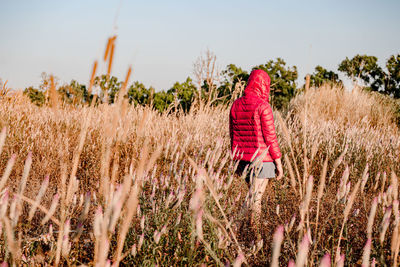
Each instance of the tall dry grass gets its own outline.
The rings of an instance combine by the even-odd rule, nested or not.
[[[123,100],[116,106],[102,105],[96,108],[40,108],[23,101],[2,101],[0,108],[0,128],[4,129],[0,138],[1,186],[1,259],[14,264],[84,264],[88,265],[147,264],[171,265],[178,264],[196,265],[201,263],[222,265],[228,262],[235,264],[262,265],[271,261],[273,265],[280,264],[312,265],[332,263],[339,266],[343,263],[347,265],[376,263],[394,265],[398,263],[399,238],[398,183],[395,173],[399,173],[400,137],[387,109],[371,95],[359,91],[348,92],[332,88],[319,88],[294,99],[286,117],[278,116],[276,122],[280,144],[285,158],[286,177],[281,181],[271,181],[264,198],[261,241],[248,229],[245,217],[241,217],[240,208],[246,197],[247,187],[242,179],[234,175],[235,163],[231,161],[227,124],[228,107],[209,108],[185,114],[160,114],[146,107],[125,106]],[[245,222],[237,229],[238,221]]]
[[[392,110],[384,100],[356,89],[350,92],[337,88],[323,87],[310,90],[294,99],[286,115],[275,112],[278,137],[285,161],[285,180],[270,182],[264,198],[261,233],[251,232],[240,208],[247,197],[247,186],[242,178],[233,174],[238,163],[231,160],[228,120],[229,106],[207,107],[187,113],[160,114],[148,107],[131,107],[120,95],[115,104],[72,108],[59,106],[53,97],[50,107],[38,108],[18,94],[0,101],[0,202],[0,260],[14,264],[38,265],[42,264],[114,266],[119,264],[166,265],[220,265],[231,264],[308,266],[351,265],[397,265],[399,248],[399,210],[397,173],[399,173],[400,138]],[[104,60],[111,71],[114,37],[108,43]],[[129,83],[129,69],[123,88]],[[95,62],[91,82],[98,67]]]

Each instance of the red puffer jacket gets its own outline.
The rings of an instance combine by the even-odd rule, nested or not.
[[[231,146],[232,152],[237,148],[235,155],[235,159],[240,159],[250,162],[258,148],[259,150],[256,156],[260,156],[267,148],[269,148],[262,162],[270,162],[281,157],[281,153],[278,144],[276,135],[272,110],[269,103],[270,79],[267,73],[262,70],[253,70],[250,75],[247,86],[244,91],[244,95],[233,103],[230,113],[230,130]]]

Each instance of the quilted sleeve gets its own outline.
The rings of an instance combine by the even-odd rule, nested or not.
[[[272,110],[269,104],[265,104],[267,105],[262,105],[260,109],[261,131],[265,142],[269,148],[269,152],[273,160],[280,158],[281,158],[281,152],[278,143],[275,130],[274,121]]]
[[[233,150],[233,146],[232,148],[233,142],[233,124],[232,111],[233,105],[232,107],[229,114],[229,128],[230,138],[231,146],[231,150]]]

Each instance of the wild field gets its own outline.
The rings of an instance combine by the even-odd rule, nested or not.
[[[128,106],[123,100],[111,106],[102,104],[95,107],[37,107],[21,96],[16,95],[0,100],[0,202],[0,260],[12,265],[85,265],[89,266],[146,265],[212,265],[331,266],[360,265],[397,266],[400,247],[398,181],[396,174],[400,173],[400,136],[391,107],[382,97],[356,89],[350,92],[334,87],[310,88],[292,100],[288,111],[284,114],[274,111],[278,138],[283,155],[285,175],[283,179],[270,181],[263,199],[262,225],[259,240],[249,228],[247,216],[239,212],[249,189],[243,178],[234,174],[237,163],[232,160],[228,128],[229,106],[193,108],[188,114],[176,112],[161,114],[148,107]]]

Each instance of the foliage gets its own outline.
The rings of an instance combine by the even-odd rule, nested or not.
[[[394,98],[400,98],[400,54],[396,55],[392,55],[387,61],[386,65],[387,71],[388,71],[386,76],[385,74],[385,90],[387,94],[394,96]]]
[[[395,98],[400,98],[400,54],[397,55],[393,55],[386,61],[386,71],[377,64],[378,59],[374,56],[360,55],[355,56],[351,59],[347,58],[340,63],[338,70],[345,73],[346,75],[354,80],[361,79],[367,87],[366,90],[377,91],[389,95]]]
[[[226,103],[232,100],[233,94],[234,89],[236,88],[238,84],[246,83],[249,77],[249,73],[241,68],[233,64],[229,64],[226,68],[226,69],[222,71],[223,80],[221,84],[217,89],[218,95],[216,95],[220,98],[224,98],[223,102]]]
[[[298,77],[297,68],[296,66],[291,66],[293,67],[286,66],[286,62],[281,58],[277,58],[276,61],[270,60],[265,64],[254,67],[253,69],[261,69],[267,72],[271,79],[271,98],[270,103],[278,109],[287,108],[290,101],[295,95],[297,86],[296,81]]]
[[[174,100],[174,96],[170,93],[163,91],[161,91],[154,94],[153,105],[154,108],[161,113],[167,110],[173,102]]]
[[[321,66],[319,66],[319,65],[315,67],[315,69],[314,73],[310,75],[310,86],[313,87],[320,87],[323,83],[328,83],[332,85],[342,85],[342,81],[339,78],[338,74],[332,71],[329,71]]]
[[[152,103],[152,99],[154,95],[154,88],[150,87],[151,88],[146,88],[144,84],[137,81],[135,81],[128,89],[128,95],[129,103],[132,103],[136,105],[149,105]]]
[[[100,97],[104,97],[106,101],[107,97],[108,99],[108,103],[114,103],[116,95],[120,89],[122,84],[122,82],[118,81],[118,78],[114,76],[109,77],[108,75],[103,75],[95,77],[94,84],[95,86],[99,86],[101,90],[101,92]]]
[[[75,106],[78,105],[82,105],[90,102],[90,96],[86,88],[86,85],[81,84],[75,80],[72,80],[69,85],[65,85],[61,86],[57,89],[59,93],[61,96],[62,101],[67,104],[71,104]]]
[[[372,91],[378,91],[382,90],[381,86],[382,86],[382,78],[383,71],[377,63],[378,59],[374,56],[361,55],[357,55],[350,59],[348,57],[339,64],[338,70],[345,73],[348,77],[355,81],[360,78]]]
[[[46,100],[45,97],[44,93],[41,90],[34,88],[32,85],[24,90],[24,94],[28,96],[32,103],[33,103],[38,106],[42,106],[44,105]]]
[[[185,82],[181,83],[177,82],[173,85],[173,87],[168,90],[167,93],[173,97],[174,101],[177,101],[179,106],[181,107],[184,112],[188,112],[190,109],[194,100],[196,92],[196,87],[193,83],[192,78],[188,77]]]

